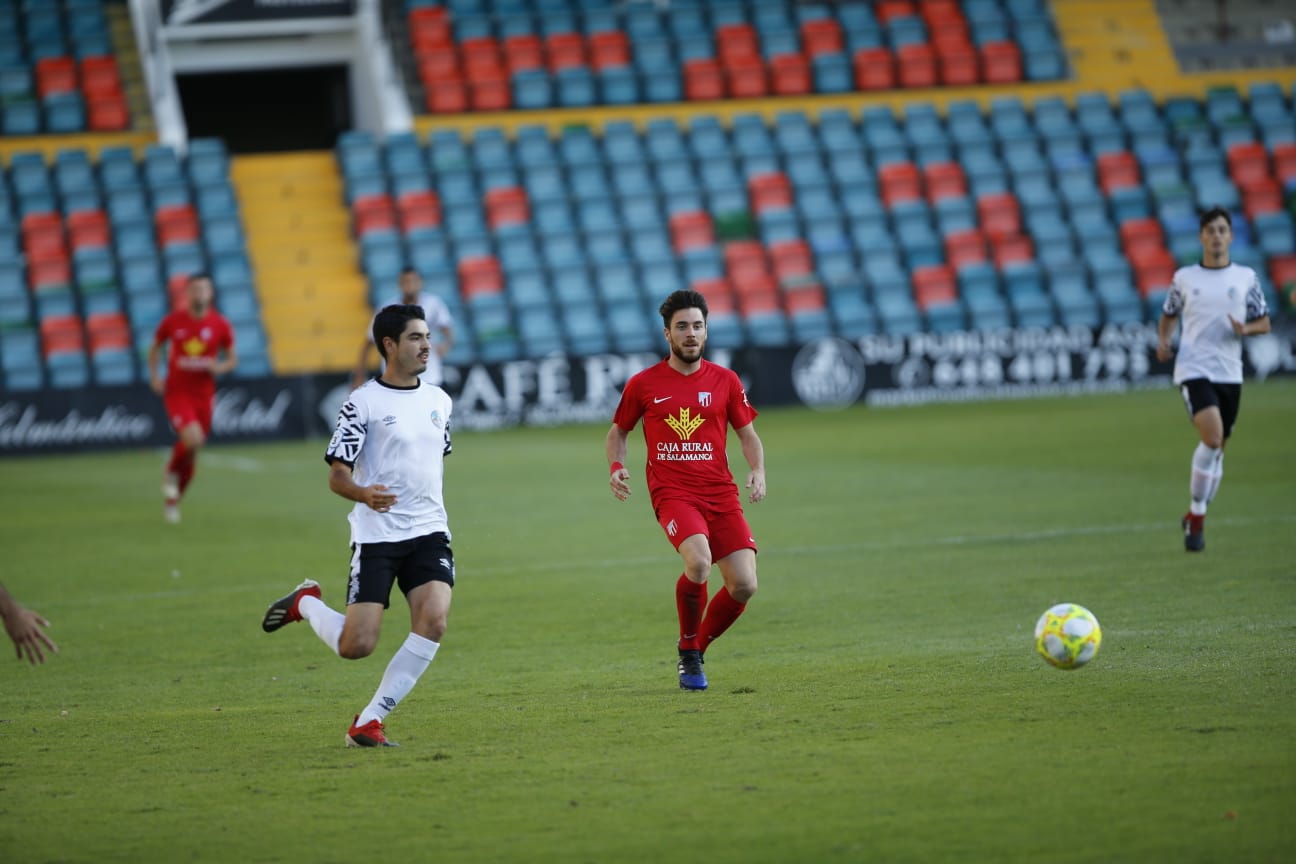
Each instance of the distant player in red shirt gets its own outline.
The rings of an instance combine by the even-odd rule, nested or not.
[[[179,502],[193,477],[197,455],[210,433],[216,376],[232,371],[237,364],[232,328],[228,320],[213,309],[214,288],[210,277],[201,273],[190,276],[187,283],[187,308],[173,311],[160,321],[148,358],[151,388],[163,398],[169,421],[178,436],[163,476],[164,518],[171,523],[180,522]],[[164,344],[168,355],[167,375],[164,384],[158,365]]]
[[[756,545],[727,462],[726,447],[728,426],[733,426],[750,469],[745,485],[751,504],[764,499],[766,489],[763,445],[752,424],[756,414],[736,373],[702,359],[707,336],[705,298],[694,290],[672,292],[660,308],[670,353],[665,360],[634,375],[626,384],[605,443],[612,492],[618,500],[626,500],[631,493],[625,461],[627,436],[642,418],[648,457],[645,474],[656,519],[684,561],[684,572],[676,582],[676,599],[680,628],[678,672],[681,689],[706,690],[708,683],[702,668],[704,651],[738,618],[757,589]],[[713,563],[719,566],[725,585],[707,602],[707,582]]]

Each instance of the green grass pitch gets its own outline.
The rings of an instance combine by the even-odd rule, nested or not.
[[[680,693],[674,671],[676,557],[652,519],[642,479],[643,438],[631,437],[635,498],[619,505],[607,490],[602,426],[459,434],[446,470],[459,582],[443,651],[387,724],[399,750],[344,749],[345,726],[369,698],[409,622],[398,594],[376,655],[354,663],[332,656],[303,624],[267,636],[258,626],[266,604],[309,575],[339,605],[347,563],[346,503],[328,493],[321,442],[209,449],[178,527],[161,523],[158,451],[3,461],[3,580],[21,601],[50,617],[62,653],[37,670],[10,658],[0,669],[0,859],[30,862],[938,862],[1278,862],[1296,859],[1296,381],[1249,384],[1202,556],[1183,553],[1180,534],[1194,434],[1173,390],[1084,398],[824,413],[769,409],[756,421],[768,451],[769,498],[747,511],[760,543],[760,590],[745,615],[708,654],[709,693]],[[1103,650],[1086,669],[1063,673],[1034,656],[1031,632],[1037,616],[1058,600],[1085,604],[1103,623]]]

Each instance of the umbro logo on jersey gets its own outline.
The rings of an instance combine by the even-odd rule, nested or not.
[[[397,422],[397,418],[393,415],[386,415],[382,420],[383,424],[387,426],[393,425]]]
[[[666,397],[655,397],[653,400],[654,404],[659,404],[672,398],[670,395]]]

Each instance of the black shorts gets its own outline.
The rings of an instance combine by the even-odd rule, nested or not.
[[[1237,417],[1240,403],[1241,383],[1216,383],[1204,378],[1184,380],[1180,388],[1190,419],[1202,410],[1213,406],[1219,409],[1223,422],[1224,438],[1229,438]]]
[[[347,605],[362,602],[380,603],[388,609],[392,584],[398,585],[405,595],[418,586],[434,581],[444,582],[453,588],[455,579],[454,562],[448,536],[441,531],[405,541],[353,544],[347,594]]]

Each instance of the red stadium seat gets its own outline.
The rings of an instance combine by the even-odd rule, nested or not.
[[[750,267],[740,272],[730,275],[730,281],[739,300],[746,296],[757,295],[768,295],[777,297],[778,291],[778,285],[772,274],[765,270]]]
[[[454,78],[430,82],[426,84],[426,97],[428,110],[433,113],[460,113],[466,111],[468,107],[468,96],[467,89],[461,79]]]
[[[978,229],[971,229],[948,233],[944,238],[945,253],[948,264],[956,270],[967,264],[983,262],[987,260],[987,250],[984,237]]]
[[[770,90],[764,63],[759,56],[732,58],[725,70],[725,75],[728,83],[727,90],[730,98],[757,98],[766,96]]]
[[[881,196],[885,205],[889,208],[897,201],[923,199],[921,175],[917,166],[909,162],[896,162],[883,166],[878,172],[881,189]]]
[[[1280,290],[1289,290],[1296,285],[1296,255],[1285,255],[1283,256],[1274,256],[1269,259],[1269,275],[1274,285]]]
[[[51,315],[40,319],[39,330],[43,356],[66,351],[84,351],[85,345],[82,319],[76,315]]]
[[[1016,43],[1007,41],[985,43],[982,47],[982,64],[986,83],[999,84],[1019,82],[1022,78],[1022,62],[1019,48]]]
[[[512,106],[512,92],[507,72],[501,68],[496,70],[481,70],[469,83],[471,106],[474,111],[504,111]]]
[[[944,86],[971,86],[980,82],[981,74],[979,58],[974,47],[968,44],[961,43],[950,45],[936,43],[940,82]]]
[[[901,46],[897,53],[897,64],[900,86],[908,88],[921,88],[937,86],[937,69],[935,52],[930,44],[918,43]]]
[[[86,320],[86,331],[89,338],[89,349],[92,354],[105,349],[129,349],[132,345],[132,334],[130,325],[125,315],[119,312],[92,313]]]
[[[628,40],[626,34],[619,31],[607,31],[594,34],[590,37],[590,63],[595,70],[600,70],[607,67],[628,66],[631,62],[631,57]]]
[[[98,132],[122,131],[128,128],[130,121],[129,111],[124,98],[114,99],[100,99],[87,103],[87,119],[90,130]]]
[[[493,229],[506,225],[524,224],[529,221],[530,216],[528,200],[524,189],[517,187],[501,187],[488,190],[485,196],[486,214],[488,225]]]
[[[924,183],[929,201],[933,202],[950,197],[963,197],[967,195],[967,182],[961,165],[956,162],[945,162],[941,163],[931,163],[923,167]]]
[[[575,32],[551,33],[545,40],[546,51],[550,70],[555,72],[560,69],[587,65],[586,47],[583,35]]]
[[[793,199],[790,183],[783,173],[766,173],[751,177],[748,181],[748,191],[751,210],[758,214],[768,210],[791,208]]]
[[[1123,150],[1099,154],[1097,162],[1099,181],[1104,194],[1109,194],[1113,189],[1135,187],[1140,186],[1140,173],[1137,161],[1133,155]]]
[[[478,294],[498,294],[502,292],[504,282],[499,262],[492,255],[461,260],[457,266],[461,297],[468,299]]]
[[[1263,145],[1256,142],[1235,143],[1229,147],[1227,153],[1227,161],[1231,178],[1240,187],[1250,187],[1271,177],[1268,154]]]
[[[37,61],[35,68],[35,82],[38,95],[42,99],[53,93],[76,92],[78,88],[76,62],[70,57],[61,56],[57,57],[47,57]]]
[[[71,265],[66,256],[51,255],[50,257],[28,257],[28,284],[32,291],[37,292],[52,288],[63,288],[71,285]]]
[[[424,190],[403,193],[398,200],[398,207],[402,231],[407,232],[416,227],[436,227],[442,224],[442,210],[439,198],[436,192]]]
[[[894,89],[896,85],[896,71],[894,57],[887,48],[879,47],[875,48],[862,48],[856,51],[853,58],[853,65],[856,88],[861,91]]]
[[[390,195],[376,195],[364,196],[353,201],[351,207],[356,234],[361,236],[371,231],[392,229],[396,224],[396,218]]]
[[[442,51],[438,50],[419,57],[419,75],[425,85],[436,81],[460,79],[462,75],[457,54],[452,51]]]
[[[717,60],[710,58],[699,58],[688,61],[685,65],[685,98],[691,101],[702,101],[719,100],[725,98],[725,82],[721,68]]]
[[[809,282],[786,289],[783,293],[784,306],[787,313],[791,315],[803,312],[819,311],[826,308],[826,298],[823,286],[816,282]]]
[[[1275,146],[1272,153],[1273,169],[1274,176],[1284,185],[1296,178],[1296,143],[1282,143]]]
[[[916,268],[911,276],[915,301],[921,310],[926,311],[929,306],[947,304],[957,301],[958,297],[957,285],[953,271],[949,265],[936,265]]]
[[[1020,208],[1016,198],[1012,193],[1004,193],[983,194],[977,200],[978,221],[985,236],[993,241],[994,238],[1004,236],[1015,236],[1021,232]]]
[[[824,54],[835,54],[845,51],[844,40],[840,24],[834,18],[822,18],[802,22],[800,32],[803,53],[812,58]]]
[[[706,299],[709,315],[720,313],[733,313],[736,309],[734,296],[727,279],[722,277],[715,278],[695,280],[690,287],[701,294]]]
[[[882,0],[875,4],[875,15],[882,24],[888,23],[893,19],[901,17],[912,17],[918,14],[915,4],[906,0]]]
[[[716,33],[717,52],[722,65],[729,66],[737,59],[760,59],[761,53],[755,29],[749,24],[731,24],[720,27]]]
[[[539,36],[532,33],[512,35],[505,39],[503,53],[505,62],[510,72],[514,72],[532,69],[540,69],[545,67],[543,46]]]
[[[420,7],[411,10],[407,17],[407,24],[416,55],[435,49],[446,49],[453,50],[454,40],[447,9],[443,7]]]
[[[68,214],[68,229],[69,243],[72,249],[91,247],[111,247],[111,235],[109,222],[104,212],[100,210],[83,210]]]
[[[782,282],[788,281],[789,277],[802,276],[814,273],[813,255],[805,240],[789,240],[773,244],[769,249],[769,254],[776,277]]]
[[[123,97],[122,88],[116,60],[112,57],[85,57],[80,62],[80,74],[82,89],[88,101],[98,98],[109,97]]]
[[[186,204],[159,208],[153,215],[159,244],[164,246],[179,242],[196,242],[200,236],[199,220],[192,205]]]
[[[1151,249],[1160,249],[1165,245],[1160,221],[1154,218],[1128,219],[1120,225],[1119,233],[1121,240],[1122,249],[1126,256],[1132,258],[1141,251]]]
[[[774,57],[771,63],[771,88],[774,94],[783,96],[808,94],[812,89],[812,80],[809,63],[802,54],[784,54]]]
[[[1033,243],[1029,237],[1024,235],[1009,235],[995,238],[991,240],[994,251],[994,258],[996,266],[1001,269],[1012,264],[1033,261],[1034,257]]]
[[[1143,252],[1132,260],[1135,271],[1136,285],[1141,296],[1145,297],[1156,291],[1169,288],[1178,265],[1174,257],[1168,250],[1162,248]]]
[[[737,298],[741,315],[746,318],[757,314],[781,311],[779,296],[776,290],[771,290],[741,294]]]
[[[707,248],[715,245],[714,227],[709,213],[702,211],[688,211],[671,214],[669,225],[674,250],[679,253],[695,248]]]

